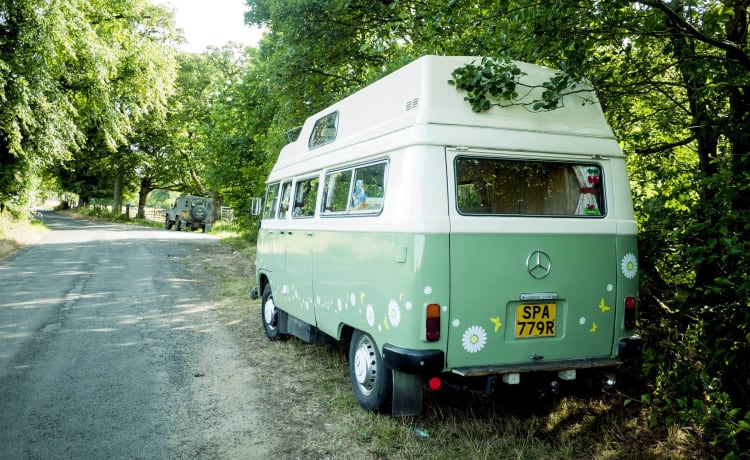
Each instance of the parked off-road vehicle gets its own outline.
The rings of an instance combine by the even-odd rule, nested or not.
[[[213,206],[213,199],[190,195],[181,195],[175,202],[172,208],[167,211],[165,219],[165,228],[168,230],[174,226],[178,232],[184,228],[189,228],[193,231],[201,229],[205,232],[210,231],[212,226],[213,218],[212,210]]]

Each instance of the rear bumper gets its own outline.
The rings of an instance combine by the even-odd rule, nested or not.
[[[403,348],[388,344],[383,345],[383,362],[385,366],[391,369],[405,373],[426,375],[441,373],[444,367],[444,353],[440,350],[416,350]]]

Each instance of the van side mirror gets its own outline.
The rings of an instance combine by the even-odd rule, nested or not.
[[[261,214],[262,206],[262,199],[260,198],[255,197],[251,199],[251,214],[255,216],[259,216]]]

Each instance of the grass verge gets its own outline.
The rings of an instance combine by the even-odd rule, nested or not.
[[[247,239],[236,237],[225,247],[223,256],[214,255],[214,261],[204,264],[204,269],[217,275],[214,293],[219,313],[240,344],[245,361],[260,373],[267,384],[262,390],[266,401],[264,415],[270,441],[277,445],[275,453],[279,458],[331,459],[404,459],[419,458],[442,459],[468,458],[485,459],[682,459],[708,457],[699,433],[688,428],[650,423],[650,408],[621,392],[569,394],[540,399],[538,394],[523,388],[509,387],[490,398],[478,393],[447,388],[426,396],[423,415],[398,418],[373,414],[361,409],[354,398],[348,373],[348,344],[309,345],[293,338],[280,342],[270,342],[265,337],[260,319],[260,303],[249,299],[253,282],[254,247]]]

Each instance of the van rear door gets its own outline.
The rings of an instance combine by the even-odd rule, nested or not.
[[[469,375],[495,371],[507,372],[564,367],[571,361],[611,357],[614,331],[617,271],[615,225],[607,216],[605,160],[592,161],[590,156],[571,160],[540,156],[531,160],[490,152],[460,152],[448,149],[447,154],[451,205],[450,266],[451,280],[447,361],[447,368]]]

